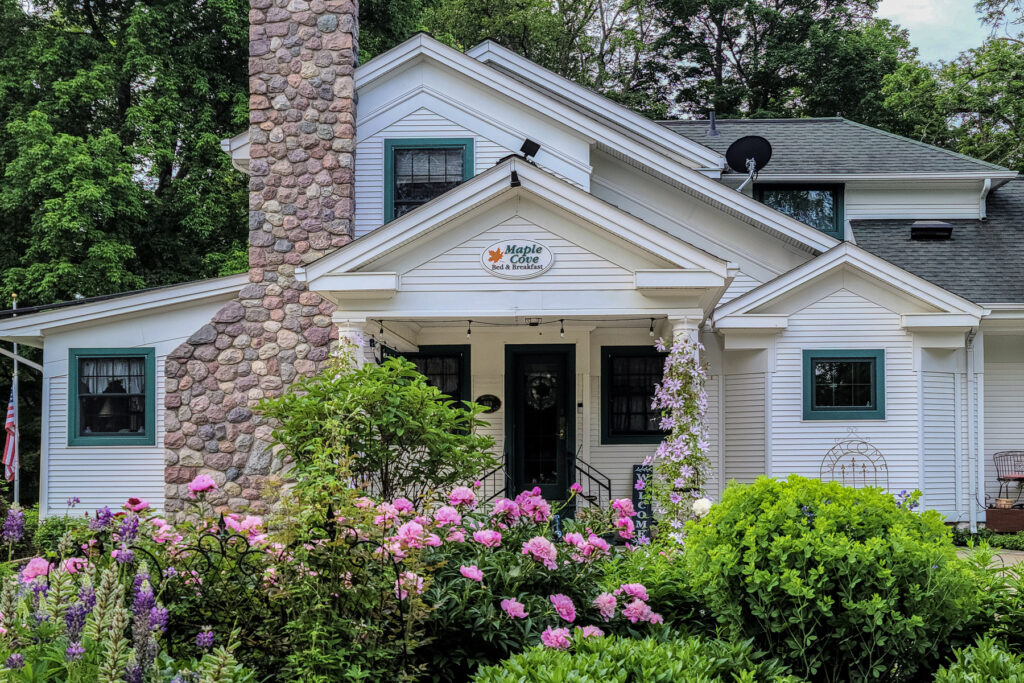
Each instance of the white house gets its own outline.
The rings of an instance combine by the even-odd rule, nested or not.
[[[650,121],[488,41],[463,54],[421,34],[356,69],[353,241],[314,259],[300,253],[286,274],[333,306],[330,322],[340,335],[362,340],[367,362],[389,349],[412,358],[446,393],[495,405],[487,419],[506,466],[489,485],[538,485],[557,498],[576,480],[608,481],[611,496],[629,496],[633,470],[661,439],[648,400],[663,363],[652,347],[654,335],[699,334],[708,381],[712,499],[726,482],[788,475],[853,477],[848,460],[832,469],[826,456],[839,441],[855,441],[866,452],[851,468],[893,490],[921,488],[924,507],[940,510],[953,522],[980,523],[997,487],[991,456],[1024,445],[1024,184],[1012,171],[841,119],[720,121],[713,136],[706,121]],[[41,510],[54,515],[73,494],[88,508],[119,505],[129,494],[159,501],[180,496],[180,481],[165,480],[173,466],[211,472],[229,487],[233,508],[252,500],[256,470],[234,456],[230,416],[203,438],[185,434],[165,451],[165,420],[184,421],[177,401],[164,401],[164,361],[254,278],[243,275],[77,302],[0,320],[0,338],[43,348],[45,381]],[[753,183],[726,167],[724,151],[745,135],[761,135],[773,145],[773,157]],[[252,130],[224,143],[238,169],[250,171],[250,135],[268,130],[254,122]],[[229,396],[239,391],[233,376],[206,384]],[[262,379],[241,395],[253,402],[268,383]],[[526,140],[540,145],[529,160],[519,153]]]

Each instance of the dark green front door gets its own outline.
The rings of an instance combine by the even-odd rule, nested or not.
[[[506,457],[514,488],[510,495],[538,486],[547,499],[566,499],[573,466],[575,427],[575,377],[573,345],[507,345],[506,350]]]

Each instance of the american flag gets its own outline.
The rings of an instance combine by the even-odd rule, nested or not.
[[[13,388],[7,412],[5,424],[6,439],[3,454],[3,462],[5,475],[8,481],[14,481],[17,467],[17,442],[18,436],[15,415],[15,396]]]

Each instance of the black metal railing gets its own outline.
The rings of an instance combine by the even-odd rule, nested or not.
[[[609,504],[611,500],[610,494],[611,484],[610,478],[589,464],[577,459],[575,468],[576,472],[576,480],[583,489],[576,498],[582,502],[577,503],[577,510],[585,504],[594,507],[603,508]]]
[[[513,484],[510,476],[503,463],[483,474],[480,478],[482,484],[480,497],[483,503],[489,503],[501,497],[509,497],[509,493],[513,488]]]

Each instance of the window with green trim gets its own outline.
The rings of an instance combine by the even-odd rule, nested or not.
[[[885,419],[884,350],[803,350],[803,414],[805,420],[844,420]]]
[[[444,394],[457,401],[471,401],[470,352],[470,345],[427,345],[419,347],[419,351],[415,353],[403,353],[386,349],[385,355],[401,356],[413,363],[418,371],[426,377],[428,383],[437,388]]]
[[[601,384],[601,443],[606,444],[643,444],[660,442],[666,433],[660,426],[661,413],[652,407],[655,386],[662,381],[666,354],[656,351],[652,346],[605,346],[601,348],[602,357]]]
[[[450,190],[473,176],[473,140],[469,138],[437,138],[433,139],[389,139],[385,141],[385,222],[395,219]]]
[[[789,216],[838,239],[843,239],[844,232],[843,201],[843,185],[829,184],[785,184],[763,183],[755,186],[755,196],[761,202]]]
[[[153,348],[87,349],[71,349],[69,353],[69,446],[155,445],[155,382],[155,354]]]

